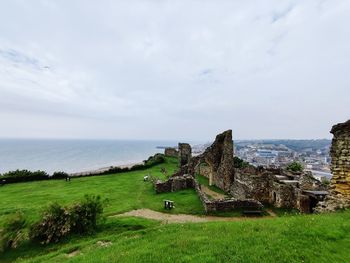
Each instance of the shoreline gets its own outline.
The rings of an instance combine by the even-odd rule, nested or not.
[[[84,171],[69,173],[68,172],[69,176],[78,176],[95,174],[99,174],[107,171],[112,168],[118,168],[116,167],[123,168],[130,168],[134,166],[135,165],[143,164],[145,162],[141,161],[140,162],[136,162],[119,165],[115,165],[107,166],[95,169],[92,169]]]

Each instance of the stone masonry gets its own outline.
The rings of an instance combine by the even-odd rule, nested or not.
[[[188,164],[192,156],[192,151],[191,146],[187,143],[179,143],[178,146],[178,154],[180,163],[180,167]]]
[[[330,152],[332,161],[331,164],[331,170],[333,175],[331,180],[330,187],[330,195],[326,198],[325,202],[320,203],[317,211],[333,211],[339,209],[350,207],[350,120],[346,121],[348,122],[338,124],[333,126],[331,132],[334,135]]]
[[[192,157],[190,144],[179,143],[179,171],[174,174],[165,182],[159,181],[155,182],[155,188],[157,193],[170,192],[188,188],[195,188],[201,200],[204,207],[207,212],[218,211],[231,211],[238,208],[248,208],[261,209],[263,202],[277,207],[294,208],[306,213],[313,212],[317,204],[323,201],[325,197],[328,193],[322,183],[313,178],[309,172],[293,173],[277,168],[268,168],[249,166],[242,168],[234,168],[232,131],[229,130],[217,135],[215,141],[202,154]],[[230,196],[223,199],[209,199],[205,192],[198,183],[196,179],[196,174],[201,174],[208,178],[209,185],[214,185],[220,188]],[[345,196],[349,196],[347,181],[342,177],[337,178],[336,183],[341,185],[335,187],[335,189],[340,189]],[[343,166],[350,164],[345,157],[339,157],[339,161],[335,157],[334,161],[342,165],[339,174],[342,176],[349,171],[348,166]],[[342,134],[342,147],[340,151],[334,148],[332,152],[342,153],[340,154],[348,153],[347,147],[344,151],[344,145],[350,145],[343,140],[349,140],[349,135]]]
[[[178,153],[179,154],[177,150],[175,148],[171,147],[167,147],[166,149],[165,147],[164,154],[165,156],[170,157],[178,157]]]
[[[330,186],[331,193],[336,195],[339,194],[344,198],[350,200],[350,119],[349,121],[333,126],[331,132],[334,136],[331,149],[332,166],[331,168],[333,176],[331,180],[331,188]]]
[[[199,169],[200,165],[204,163],[210,167],[209,178],[209,185],[215,185],[225,191],[228,192],[231,185],[234,179],[233,152],[232,130],[228,130],[216,136],[216,138],[212,145],[210,146],[201,154],[192,158],[189,163],[186,172],[194,176]]]

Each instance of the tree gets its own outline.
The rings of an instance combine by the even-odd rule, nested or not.
[[[302,172],[304,169],[303,165],[300,163],[295,161],[291,163],[287,166],[287,168],[286,169],[293,172]]]

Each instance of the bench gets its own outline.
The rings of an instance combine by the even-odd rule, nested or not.
[[[168,200],[164,200],[164,209],[170,210],[175,207],[174,205],[174,201]]]
[[[243,210],[242,213],[244,215],[262,215],[263,211],[261,210]]]

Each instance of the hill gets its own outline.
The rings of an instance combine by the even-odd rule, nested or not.
[[[72,236],[59,243],[46,246],[27,243],[0,256],[0,262],[164,262],[350,262],[350,211],[318,215],[288,215],[277,218],[268,218],[254,219],[240,218],[236,221],[228,222],[218,221],[199,223],[166,224],[162,222],[140,218],[115,216],[124,212],[141,208],[146,208],[165,213],[161,203],[165,199],[175,200],[176,208],[167,213],[180,214],[204,215],[204,211],[194,190],[186,190],[173,193],[155,194],[151,183],[143,181],[143,176],[149,173],[153,176],[164,177],[161,168],[171,172],[177,168],[177,159],[167,158],[165,164],[161,164],[144,171],[137,171],[113,175],[79,178],[74,178],[70,183],[63,180],[20,183],[2,187],[0,193],[0,225],[6,216],[20,208],[31,221],[37,220],[41,210],[53,201],[68,204],[80,199],[85,194],[97,194],[109,199],[109,206],[105,209],[106,221],[94,235]]]

